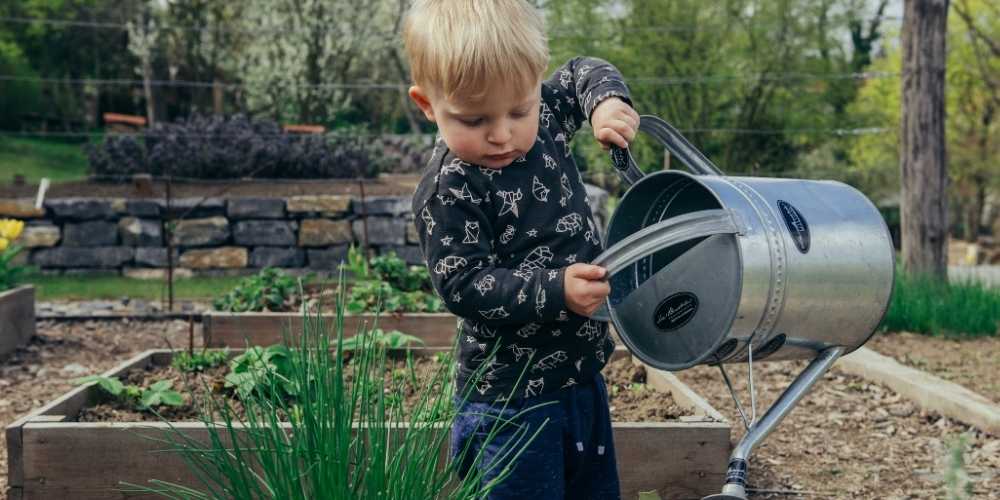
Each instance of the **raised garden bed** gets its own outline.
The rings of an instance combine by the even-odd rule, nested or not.
[[[202,319],[204,344],[209,347],[219,347],[242,348],[248,345],[270,345],[282,342],[282,332],[301,332],[303,325],[303,314],[298,312],[284,313],[263,312],[231,313],[212,311],[203,314]],[[406,313],[404,314],[381,314],[377,316],[377,326],[386,331],[397,330],[421,339],[426,347],[450,347],[453,343],[457,325],[457,318],[449,313]],[[370,328],[376,322],[376,314],[344,315],[344,331],[349,334],[358,331],[363,324]],[[335,325],[336,315],[323,315],[323,322],[332,329]]]
[[[17,348],[25,344],[35,333],[35,287],[28,285],[0,292],[0,359],[3,359]]]
[[[121,480],[143,484],[152,477],[189,484],[195,483],[179,455],[154,451],[165,445],[149,440],[150,436],[163,436],[169,424],[197,440],[208,436],[204,424],[197,422],[75,422],[76,416],[103,398],[95,384],[79,387],[17,421],[6,429],[11,499],[46,498],[100,499],[126,497],[115,490]],[[659,422],[618,422],[614,424],[614,436],[624,498],[636,498],[639,491],[657,490],[666,498],[699,497],[716,491],[722,483],[729,451],[730,425],[722,420],[720,414],[670,374],[646,368],[647,386],[672,393],[674,402],[690,416]],[[170,365],[173,351],[155,350],[143,353],[107,372],[107,376],[122,377],[131,370]],[[439,349],[421,349],[418,356],[443,351]],[[621,349],[613,359],[628,358],[628,353]],[[81,460],[81,457],[102,457],[98,460]]]

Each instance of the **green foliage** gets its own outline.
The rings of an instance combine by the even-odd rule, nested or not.
[[[168,380],[162,380],[154,383],[147,389],[142,390],[140,397],[140,408],[152,408],[160,405],[179,406],[183,403],[183,398],[178,392],[171,390],[172,382]]]
[[[349,299],[346,305],[347,311],[353,314],[378,311],[391,313],[402,312],[439,312],[444,308],[441,300],[434,294],[422,291],[402,292],[395,288],[385,281],[375,280],[357,281],[350,287]]]
[[[0,16],[40,20],[27,23],[5,23],[0,31],[0,39],[15,44],[23,55],[26,68],[18,72],[22,76],[77,79],[88,78],[107,79],[136,77],[137,60],[126,50],[127,39],[120,30],[88,28],[72,24],[78,22],[113,21],[128,19],[145,3],[137,0],[21,0],[0,2]],[[1,82],[0,87],[0,109],[4,110],[0,119],[10,118],[19,120],[22,128],[38,124],[39,118],[54,129],[76,130],[85,127],[89,102],[98,101],[104,110],[122,111],[141,110],[131,95],[132,88],[72,84],[59,82],[30,83],[35,89],[19,93],[28,100],[22,104],[11,100],[12,108],[4,102],[8,89],[17,89],[18,85],[10,86],[10,82]],[[31,111],[32,117],[9,113],[10,109]],[[57,19],[66,23],[41,22],[45,19]],[[8,74],[7,68],[0,68],[0,72]]]
[[[369,262],[361,251],[352,246],[345,263],[340,266],[342,270],[351,274],[355,280],[350,286],[346,308],[352,314],[372,312],[439,312],[444,310],[442,302],[432,290],[429,274],[425,266],[408,266],[393,253],[376,257]],[[264,311],[293,311],[302,300],[298,280],[278,269],[266,268],[256,275],[245,278],[235,287],[223,296],[216,299],[212,304],[216,310],[233,312]]]
[[[981,210],[972,200],[976,199],[979,189],[989,193],[1000,189],[1000,176],[996,175],[995,159],[1000,153],[1000,120],[995,119],[995,111],[1000,99],[1000,90],[989,80],[1000,71],[1000,55],[988,51],[975,33],[980,33],[990,40],[1000,39],[1000,16],[982,0],[960,2],[974,16],[975,30],[958,13],[948,16],[948,29],[945,95],[947,112],[946,131],[948,157],[948,172],[951,183],[951,202],[959,215],[970,209]],[[899,191],[899,133],[861,135],[852,140],[850,156],[853,171],[859,174],[859,187],[871,196],[883,197]],[[870,126],[897,128],[901,118],[901,85],[899,79],[870,79],[862,85],[856,99],[849,106],[849,113]],[[897,44],[888,44],[883,55],[873,60],[871,71],[902,74],[902,52]]]
[[[455,413],[454,404],[453,363],[443,363],[435,374],[417,385],[416,400],[407,414],[402,407],[405,385],[413,382],[409,373],[387,374],[387,352],[375,336],[363,334],[348,363],[345,350],[335,348],[344,341],[343,310],[344,291],[341,287],[334,328],[325,323],[321,313],[304,313],[303,329],[292,352],[275,350],[265,364],[267,350],[257,349],[246,364],[287,373],[290,385],[301,390],[293,400],[279,390],[249,390],[241,400],[245,411],[237,415],[229,405],[210,398],[201,406],[208,440],[194,440],[182,430],[172,428],[162,441],[184,459],[198,484],[183,486],[153,477],[146,485],[124,483],[123,490],[176,498],[218,499],[243,498],[302,500],[315,497],[318,491],[326,498],[388,499],[417,498],[461,499],[487,497],[491,488],[505,479],[511,471],[510,464],[497,464],[490,481],[484,481],[481,455],[466,447],[453,462],[439,451],[448,441]],[[513,432],[512,440],[500,448],[515,463],[523,449],[538,435],[503,418],[485,424],[482,442],[488,445],[502,431]],[[471,464],[468,475],[455,474],[460,464]]]
[[[13,259],[19,254],[23,247],[15,243],[21,235],[24,227],[24,222],[19,220],[11,219],[0,219],[0,292],[14,287],[21,279],[28,269],[23,266],[17,266],[12,263]]]
[[[907,331],[946,336],[994,336],[1000,332],[1000,290],[988,287],[979,282],[944,283],[931,277],[913,276],[897,269],[892,299],[888,312],[882,323],[882,328],[891,331]]]
[[[371,261],[372,270],[378,278],[385,281],[395,288],[406,292],[424,290],[429,290],[431,285],[429,272],[426,266],[409,266],[393,252],[374,257]]]
[[[392,349],[396,349],[408,347],[412,345],[424,345],[424,343],[420,338],[406,334],[397,330],[393,330],[386,332],[379,328],[375,328],[366,334],[345,338],[342,344],[342,348],[346,350],[355,350],[367,344],[373,344],[382,348]]]
[[[869,126],[846,111],[846,104],[853,100],[860,82],[850,78],[826,78],[821,75],[864,72],[883,29],[879,22],[872,22],[871,2],[833,3],[821,0],[761,2],[742,0],[731,2],[702,2],[695,0],[569,0],[545,3],[550,25],[553,67],[577,55],[595,55],[611,62],[624,74],[639,114],[656,114],[673,124],[727,173],[800,177],[819,176],[843,179],[848,141],[825,130]],[[583,141],[573,149],[583,160],[589,179],[613,190],[619,189],[611,173],[607,153],[599,148],[589,131],[580,131]],[[661,170],[663,150],[642,135],[631,147],[643,171]]]
[[[108,394],[127,405],[140,411],[149,411],[161,405],[172,406],[182,406],[184,397],[178,392],[171,389],[173,381],[167,380],[156,381],[147,388],[142,388],[133,384],[125,385],[118,379],[99,375],[92,375],[72,380],[76,384],[84,384],[96,382],[98,386]]]
[[[229,359],[229,350],[227,348],[222,350],[213,350],[203,349],[202,351],[190,353],[186,351],[177,352],[174,356],[171,362],[171,366],[185,373],[194,372],[199,372],[222,365]]]
[[[0,251],[0,292],[13,288],[19,284],[29,269],[25,267],[12,265],[12,261],[17,254],[24,248],[19,245],[13,245]]]
[[[340,265],[340,270],[344,271],[355,280],[368,280],[374,277],[369,268],[369,263],[363,251],[352,244],[348,251],[347,260]]]
[[[355,280],[350,289],[346,306],[347,311],[353,314],[378,311],[385,312],[443,312],[443,303],[433,291],[429,274],[425,266],[409,266],[393,252],[375,257],[368,261],[360,250],[352,246],[349,250],[347,260],[342,266],[342,270],[351,274]]]
[[[230,372],[225,378],[225,387],[234,388],[240,398],[245,399],[255,392],[262,394],[274,392],[286,398],[299,394],[300,387],[292,377],[293,353],[289,348],[283,345],[273,345],[268,347],[252,346],[246,352],[230,360]]]
[[[22,116],[37,110],[41,101],[41,91],[38,83],[31,81],[8,80],[0,84],[0,109],[5,110],[0,115],[0,129],[10,129],[16,126]],[[37,78],[37,74],[30,68],[29,62],[20,47],[12,40],[7,39],[7,33],[0,31],[0,74],[17,78]]]
[[[268,311],[286,311],[293,310],[298,298],[299,283],[298,279],[276,268],[265,268],[256,274],[245,278],[229,292],[213,301],[214,310],[231,312]]]

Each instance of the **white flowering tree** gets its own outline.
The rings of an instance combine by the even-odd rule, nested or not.
[[[364,95],[382,63],[387,47],[397,42],[393,22],[393,2],[381,0],[248,0],[244,5],[241,24],[254,32],[238,55],[239,72],[245,85],[245,100],[251,112],[268,114],[281,121],[324,122],[351,104],[351,99]]]

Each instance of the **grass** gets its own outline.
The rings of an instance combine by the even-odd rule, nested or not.
[[[167,290],[164,280],[144,280],[112,275],[102,276],[52,276],[30,275],[23,282],[35,285],[37,300],[72,300],[95,299],[116,299],[124,297],[148,300],[166,300]],[[174,285],[174,299],[193,299],[210,300],[227,292],[243,278],[239,277],[198,277],[176,279]]]
[[[88,163],[81,144],[76,144],[35,139],[0,137],[0,183],[12,182],[14,174],[23,174],[28,183],[36,183],[45,176],[52,181],[65,181],[86,178]]]
[[[881,327],[890,331],[909,331],[939,336],[962,337],[996,336],[1000,331],[1000,289],[991,288],[981,283],[973,281],[954,283],[943,283],[932,278],[907,275],[901,271],[897,273],[891,305]]]

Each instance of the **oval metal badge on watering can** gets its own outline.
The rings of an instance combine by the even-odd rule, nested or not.
[[[678,292],[664,299],[657,307],[655,311],[654,323],[661,331],[668,332],[678,329],[688,323],[695,315],[698,309],[699,302],[697,296],[688,292]]]
[[[809,227],[805,219],[799,211],[788,202],[781,200],[777,200],[777,205],[787,228],[788,229],[797,249],[803,254],[807,253],[810,247],[810,234]]]

